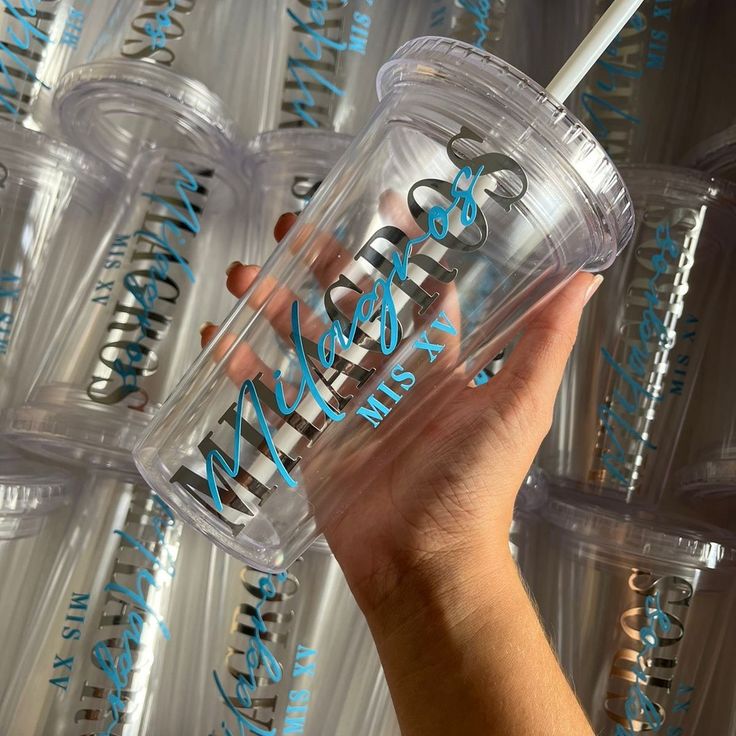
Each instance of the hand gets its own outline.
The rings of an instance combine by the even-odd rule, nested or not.
[[[370,472],[370,482],[353,499],[342,515],[325,529],[325,534],[361,607],[368,613],[388,604],[409,577],[423,576],[435,582],[443,580],[442,570],[460,569],[467,560],[483,560],[506,571],[509,560],[508,533],[515,496],[550,425],[554,401],[575,336],[582,309],[603,279],[582,273],[571,280],[527,325],[524,333],[498,376],[482,387],[458,386],[439,419],[432,421],[420,437],[376,474],[376,458],[361,458]],[[260,269],[236,263],[228,270],[227,287],[239,299],[251,287]],[[266,315],[288,335],[288,310],[282,308],[294,299],[287,291],[276,299],[272,298]],[[313,269],[320,283],[331,283],[334,260],[327,247],[324,258],[314,261]],[[257,304],[279,286],[263,281],[250,298]],[[292,214],[283,216],[274,233],[281,240],[296,219]],[[204,326],[201,339],[205,345],[217,330],[213,324]],[[357,445],[349,453],[352,465],[362,449]],[[243,371],[250,370],[248,355],[244,353]],[[443,308],[454,302],[444,293]],[[454,345],[444,356],[451,363]]]

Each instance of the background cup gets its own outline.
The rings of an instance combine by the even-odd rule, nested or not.
[[[69,502],[69,497],[76,478],[59,468],[51,468],[20,456],[16,449],[0,442],[0,539],[15,539],[40,533],[46,516]]]
[[[81,497],[46,585],[37,594],[33,615],[29,620],[16,619],[10,632],[24,643],[0,711],[0,731],[9,734],[35,734],[66,733],[86,727],[87,731],[117,733],[124,722],[126,734],[146,734],[146,705],[150,686],[157,682],[162,648],[171,635],[167,625],[181,530],[168,509],[147,488],[91,477]]]
[[[633,514],[618,501],[591,503],[552,491],[549,505],[539,513],[545,554],[533,558],[543,568],[524,572],[555,650],[597,735],[614,736],[618,726],[631,732],[685,729],[686,733],[727,733],[734,704],[734,690],[718,680],[724,676],[732,682],[728,671],[735,641],[731,628],[722,624],[733,616],[736,550],[715,540],[712,530],[688,528],[661,515]],[[635,674],[637,662],[644,668],[640,677]],[[657,645],[646,651],[645,640]],[[631,722],[625,716],[627,706],[631,714]],[[647,703],[649,716],[640,707]],[[645,632],[653,629],[656,640]]]
[[[130,451],[154,412],[200,350],[199,328],[203,320],[223,318],[233,302],[221,285],[226,266],[243,254],[243,183],[198,154],[163,150],[142,155],[131,181],[135,196],[87,282],[77,287],[80,295],[65,318],[65,329],[49,347],[44,366],[25,405],[5,414],[6,436],[26,450],[64,462],[102,468],[137,477]]]
[[[687,154],[684,160],[687,165],[706,172],[714,176],[736,182],[736,125],[733,125],[699,144]]]
[[[570,105],[582,121],[601,142],[616,163],[677,163],[686,149],[695,106],[703,56],[707,43],[706,31],[707,3],[696,0],[668,3],[667,9],[655,0],[644,0],[643,4],[582,82]],[[580,25],[580,40],[611,4],[611,0],[597,0],[585,5]]]
[[[323,541],[317,543],[281,577],[257,572],[230,557],[192,530],[185,531],[172,606],[171,633],[178,645],[166,649],[160,680],[167,686],[158,688],[151,704],[150,732],[158,734],[179,733],[250,733],[259,728],[276,733],[300,732],[308,736],[347,734],[354,736],[377,736],[374,724],[387,716],[390,701],[375,647],[365,621],[353,599],[339,567]]]
[[[4,5],[3,17],[0,21],[0,62],[3,70],[2,87],[0,94],[0,120],[19,124],[48,133],[55,133],[56,125],[52,112],[53,93],[57,83],[66,70],[82,61],[94,41],[98,36],[109,13],[109,3],[104,0],[34,0],[30,3],[19,0],[8,0]]]
[[[2,572],[0,579],[0,626],[3,633],[3,656],[0,660],[0,689],[5,696],[16,674],[24,640],[22,634],[23,628],[37,615],[39,598],[47,588],[57,557],[65,542],[68,526],[72,517],[74,503],[62,505],[40,517],[40,525],[32,528],[32,533],[26,536],[0,538],[0,568]]]
[[[367,121],[378,102],[375,95],[375,78],[380,67],[403,42],[421,33],[425,29],[429,10],[424,0],[403,0],[399,3],[382,0],[330,0],[316,4],[308,0],[287,0],[281,12],[277,33],[271,36],[272,54],[268,68],[268,94],[263,100],[263,115],[258,130],[269,130],[279,128],[317,128],[353,135],[357,133]]]
[[[731,236],[736,226],[736,192],[727,184],[692,171],[652,167],[627,167],[622,170],[635,202],[638,226],[632,247],[618,260],[584,314],[578,339],[557,400],[552,430],[543,444],[539,463],[557,482],[594,494],[611,494],[636,504],[654,505],[660,501],[684,455],[677,448],[695,385],[712,395],[701,399],[714,409],[718,399],[712,393],[714,384],[701,373],[720,351],[719,325],[730,293],[728,277],[736,255]]]
[[[0,128],[0,214],[3,224],[0,240],[0,408],[22,402],[36,373],[39,360],[60,328],[63,313],[85,277],[90,262],[97,257],[116,207],[112,192],[121,183],[104,165],[74,149],[41,134],[2,124]]]
[[[615,169],[591,135],[530,81],[486,53],[446,39],[424,39],[407,44],[381,75],[382,103],[369,126],[333,170],[253,286],[161,412],[137,450],[138,468],[183,517],[211,536],[216,543],[259,568],[277,571],[297,558],[325,525],[374,479],[377,468],[400,452],[453,394],[468,383],[509,342],[531,310],[582,268],[604,268],[628,239],[632,226],[631,201]],[[413,257],[403,282],[391,289],[401,331],[381,338],[398,342],[384,355],[377,323],[367,321],[334,368],[323,368],[330,395],[346,411],[348,395],[353,398],[344,423],[330,424],[310,394],[289,417],[275,415],[274,376],[287,375],[299,362],[294,348],[280,354],[278,362],[265,363],[278,336],[291,341],[294,296],[314,305],[314,275],[327,290],[324,306],[350,323],[356,294],[390,275],[392,256],[408,249]],[[282,467],[294,469],[301,485],[291,488],[269,457],[252,403],[245,400],[246,378],[260,381]],[[475,224],[461,224],[449,190],[469,186],[472,160],[482,176],[484,163],[496,173],[481,185],[490,187],[474,211]],[[446,211],[448,232],[427,244],[428,211],[435,212]],[[379,430],[380,421],[403,396],[392,389],[394,378],[407,389],[420,385]],[[218,510],[206,473],[217,475],[227,501]],[[321,311],[305,317],[322,330],[329,321]],[[233,472],[211,465],[217,451]],[[431,330],[434,349],[419,348]],[[384,396],[388,404],[375,415],[375,401]],[[466,314],[457,315],[459,300]]]
[[[311,129],[273,131],[262,134],[249,143],[244,157],[245,173],[251,184],[247,220],[245,263],[262,265],[275,250],[274,227],[280,216],[287,212],[301,213],[315,194],[322,182],[346,150],[352,139],[348,136]]]
[[[180,0],[172,5],[168,0],[118,0],[86,63],[67,72],[60,82],[53,101],[63,135],[78,146],[99,156],[126,174],[137,154],[153,146],[207,155],[215,165],[230,165],[239,126],[233,116],[259,115],[268,62],[269,44],[264,40],[262,27],[274,27],[282,0],[219,0],[215,3]],[[241,55],[245,47],[254,57],[245,64]],[[254,127],[245,120],[242,128]]]

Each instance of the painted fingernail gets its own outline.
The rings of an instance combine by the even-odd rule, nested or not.
[[[297,214],[290,212],[286,212],[280,216],[275,225],[274,230],[274,237],[279,242],[285,237],[293,225],[297,218]]]
[[[597,274],[589,286],[586,292],[584,300],[584,305],[587,305],[590,300],[599,288],[603,282],[604,278],[601,274]]]
[[[201,336],[203,336],[204,332],[209,329],[216,326],[214,325],[215,324],[208,321],[202,324],[199,330],[200,337]]]
[[[229,276],[231,273],[235,268],[243,266],[242,262],[235,260],[237,261],[234,261],[227,267],[226,272],[226,276]]]

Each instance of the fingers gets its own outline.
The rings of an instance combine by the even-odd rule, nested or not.
[[[578,274],[535,315],[525,329],[519,341],[500,373],[487,385],[475,390],[489,393],[497,405],[495,410],[504,417],[514,416],[540,440],[549,430],[554,405],[566,364],[575,341],[583,308],[603,281],[603,277],[589,274]]]

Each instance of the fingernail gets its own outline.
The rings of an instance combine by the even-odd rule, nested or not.
[[[602,275],[598,274],[591,283],[588,288],[585,295],[584,300],[584,305],[587,305],[590,300],[599,288],[605,279]]]
[[[210,328],[215,327],[214,323],[207,321],[202,324],[199,330],[200,337],[201,336],[203,336],[203,333]]]
[[[234,269],[243,265],[241,262],[236,260],[237,261],[234,261],[227,267],[226,272],[226,276],[229,276],[230,274]]]

